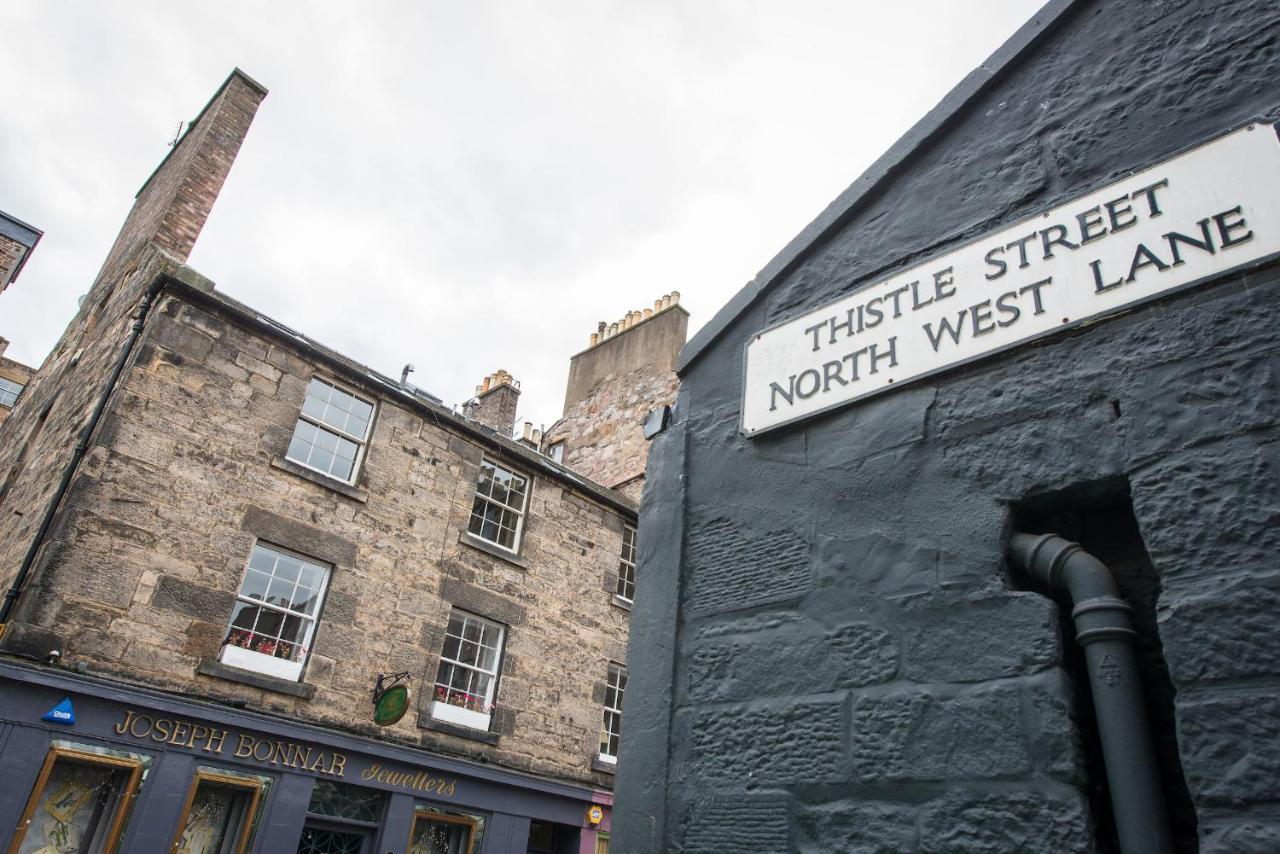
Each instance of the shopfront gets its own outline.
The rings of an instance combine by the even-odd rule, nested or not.
[[[59,852],[164,851],[198,854],[299,851],[308,854],[480,854],[535,851],[562,854],[594,853],[607,837],[611,796],[604,792],[513,773],[266,716],[51,670],[0,663],[0,830],[12,854],[53,854]]]

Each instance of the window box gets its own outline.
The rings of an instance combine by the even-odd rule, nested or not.
[[[319,611],[329,580],[330,568],[302,556],[258,541],[254,546],[230,619],[218,660],[224,665],[283,680],[298,681],[301,677],[313,638]]]
[[[432,717],[448,723],[480,730],[488,730],[496,694],[498,672],[505,638],[505,627],[500,624],[454,608],[450,616],[430,708]]]

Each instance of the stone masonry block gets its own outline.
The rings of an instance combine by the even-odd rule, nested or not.
[[[182,324],[162,315],[156,315],[149,336],[150,340],[171,351],[198,362],[206,359],[212,350],[213,340],[207,334]]]
[[[1094,850],[1086,805],[1077,793],[1055,794],[1030,789],[1004,794],[958,791],[926,805],[922,813],[920,854],[1010,854],[1014,852],[1040,852],[1056,854],[1091,854]]]
[[[259,507],[248,507],[244,514],[240,528],[261,538],[309,556],[338,565],[354,566],[358,550],[355,543],[327,531],[321,530]]]
[[[693,591],[688,601],[697,614],[709,614],[740,609],[801,596],[811,587],[808,546],[804,537],[793,531],[759,531],[734,520],[719,518],[698,526],[691,535],[689,554]]]
[[[689,698],[698,702],[745,700],[775,694],[812,694],[888,681],[898,669],[898,652],[892,637],[882,629],[865,623],[844,625],[824,633],[797,637],[795,631],[760,633],[748,639],[708,644],[696,649],[690,657],[687,673]]]
[[[1273,570],[1275,553],[1280,552],[1280,445],[1259,443],[1251,435],[1214,443],[1167,458],[1131,474],[1134,508],[1147,549],[1158,572],[1166,579],[1226,566],[1238,570]]]
[[[832,782],[843,778],[842,764],[844,720],[843,702],[839,699],[793,700],[752,707],[734,706],[695,709],[682,714],[683,740],[687,746],[690,768],[694,775],[705,780],[730,782],[738,786],[753,782],[763,785]]]
[[[916,682],[975,682],[1036,672],[1052,666],[1061,656],[1056,607],[1048,598],[1032,593],[1003,592],[968,594],[933,593],[904,599],[897,605],[901,620],[904,651],[904,676]]]
[[[760,794],[730,798],[716,797],[695,799],[685,822],[683,847],[679,849],[686,854],[725,854],[729,852],[764,851],[790,851],[787,797],[780,794]]]
[[[1006,778],[1024,775],[1032,769],[1032,761],[1023,731],[1022,702],[1016,687],[1003,685],[957,694],[942,694],[927,688],[875,696],[855,696],[852,708],[849,773],[852,779],[862,782],[925,780]]]
[[[1200,854],[1274,854],[1280,850],[1280,819],[1273,816],[1260,817],[1243,820],[1207,822],[1202,820],[1199,825],[1200,845]]]
[[[835,851],[844,854],[910,854],[917,850],[916,812],[914,807],[887,803],[849,801],[826,804],[802,810],[798,820],[799,837],[796,850],[802,854],[830,854]]]
[[[235,594],[226,590],[209,588],[169,576],[163,576],[159,580],[152,598],[152,606],[159,609],[177,612],[205,622],[224,622],[228,619],[235,601]]]
[[[1178,714],[1181,757],[1189,789],[1197,804],[1213,803],[1238,807],[1247,804],[1280,801],[1280,695],[1273,691],[1227,693],[1179,704]]]
[[[1280,633],[1275,630],[1276,616],[1280,611],[1280,572],[1265,572],[1229,578],[1197,579],[1193,592],[1166,588],[1163,594],[1160,633],[1164,654],[1176,685],[1185,685],[1200,680],[1211,680],[1247,676],[1280,676]]]

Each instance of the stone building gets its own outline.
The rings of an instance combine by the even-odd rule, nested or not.
[[[6,338],[0,337],[0,424],[4,423],[11,413],[19,397],[29,382],[34,371],[31,367],[3,356],[10,342]]]
[[[673,425],[654,439],[640,524],[666,535],[642,541],[631,643],[648,654],[632,660],[615,815],[615,852],[741,852],[1280,852],[1280,573],[1280,383],[1280,178],[1279,5],[1259,0],[1147,3],[1118,0],[1054,0],[962,82],[789,245],[683,349]]]
[[[18,276],[42,235],[42,232],[0,210],[0,294],[4,291]],[[19,396],[35,371],[29,366],[3,356],[10,342],[0,336],[0,425],[8,418]]]
[[[41,231],[0,210],[0,294],[16,280],[30,254],[34,250],[42,235]]]
[[[635,310],[611,325],[602,321],[591,335],[588,348],[572,356],[562,418],[549,428],[544,439],[549,454],[583,474],[638,500],[642,489],[647,448],[641,421],[654,408],[674,403],[678,381],[675,371],[676,360],[687,336],[688,314],[679,304],[680,292],[672,292],[655,301],[652,309]]]
[[[518,383],[503,370],[486,379],[469,418],[405,381],[386,377],[225,295],[185,263],[266,91],[238,70],[231,75],[146,184],[80,310],[0,431],[0,578],[7,592],[0,624],[0,836],[21,853],[79,841],[95,851],[606,852],[630,616],[617,597],[621,575],[633,581],[635,502],[512,437]]]

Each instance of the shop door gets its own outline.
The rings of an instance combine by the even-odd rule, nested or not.
[[[296,854],[369,854],[374,836],[370,831],[340,825],[308,820],[301,836]]]

